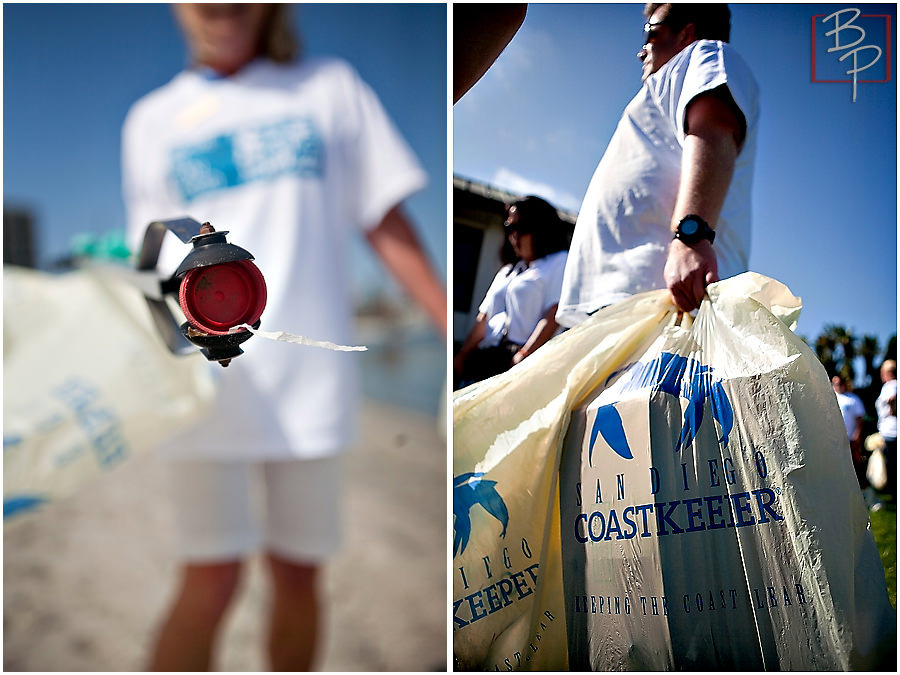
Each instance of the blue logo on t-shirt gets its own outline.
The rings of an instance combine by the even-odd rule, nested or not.
[[[608,391],[616,395],[648,388],[652,392],[658,391],[688,400],[680,436],[674,448],[676,452],[691,444],[703,420],[704,403],[709,398],[714,419],[719,422],[722,432],[719,442],[723,447],[727,445],[734,421],[732,406],[719,379],[713,378],[713,368],[703,365],[694,359],[670,353],[664,353],[649,362],[634,364]],[[626,459],[633,459],[621,418],[614,403],[599,407],[592,427],[589,445],[589,464],[592,464],[593,447],[599,434],[615,453]]]
[[[171,154],[171,174],[184,200],[188,202],[207,192],[229,188],[256,181],[272,179],[285,174],[294,174],[306,178],[320,179],[324,171],[324,150],[321,136],[312,120],[308,118],[291,118],[254,127],[244,128],[208,139],[200,143],[174,148]]]

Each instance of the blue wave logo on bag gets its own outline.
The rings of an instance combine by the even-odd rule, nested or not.
[[[505,502],[496,490],[496,481],[483,479],[484,473],[468,472],[455,477],[453,483],[454,545],[454,556],[463,553],[468,543],[471,533],[471,526],[470,511],[475,505],[480,505],[491,515],[499,521],[503,528],[500,537],[505,537],[509,519],[509,514]]]
[[[648,363],[636,363],[629,367],[618,381],[601,395],[601,399],[615,398],[614,402],[599,407],[592,427],[589,444],[589,461],[591,465],[594,445],[599,434],[615,453],[626,459],[633,459],[621,418],[614,404],[624,395],[630,392],[648,389],[652,392],[661,392],[688,400],[680,436],[674,448],[676,453],[692,443],[703,420],[705,401],[710,400],[713,416],[720,424],[722,432],[719,442],[723,449],[727,444],[734,422],[733,408],[726,395],[720,379],[714,377],[712,368],[694,359],[671,353],[665,352]]]

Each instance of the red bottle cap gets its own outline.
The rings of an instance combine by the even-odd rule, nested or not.
[[[185,275],[179,290],[179,303],[189,323],[201,331],[215,335],[226,335],[230,328],[243,324],[254,324],[260,317],[265,307],[267,295],[265,281],[259,269],[248,259],[190,269]]]

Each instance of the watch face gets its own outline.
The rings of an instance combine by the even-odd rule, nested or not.
[[[694,219],[689,219],[682,222],[680,228],[683,234],[690,236],[695,234],[699,229],[699,224]]]

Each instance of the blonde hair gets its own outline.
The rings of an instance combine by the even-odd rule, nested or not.
[[[291,5],[278,3],[271,5],[271,11],[266,22],[263,27],[260,39],[259,54],[279,63],[284,63],[292,61],[299,57],[301,52],[301,43],[293,28],[291,20]]]

